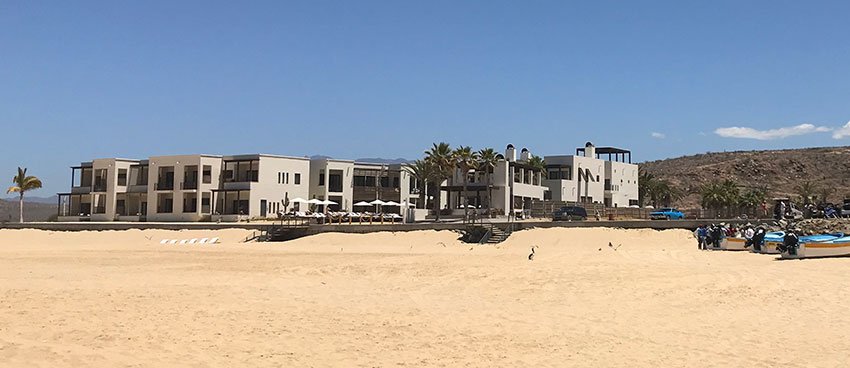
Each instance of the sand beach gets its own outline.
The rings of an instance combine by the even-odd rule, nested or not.
[[[474,246],[457,242],[457,233],[432,231],[362,234],[322,234],[282,243],[239,243],[248,234],[245,230],[56,232],[33,230],[0,230],[0,360],[3,367],[199,367],[222,366],[283,367],[553,367],[576,366],[611,367],[833,367],[850,365],[850,317],[844,305],[850,298],[847,280],[848,258],[789,261],[743,252],[706,252],[698,250],[688,230],[538,229],[517,232],[499,246]],[[220,236],[220,245],[159,245],[161,239],[182,239]],[[538,245],[535,261],[527,261],[530,245]]]

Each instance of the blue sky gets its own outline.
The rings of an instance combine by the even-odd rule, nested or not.
[[[370,157],[415,158],[434,141],[501,149],[508,143],[530,148],[536,154],[569,154],[586,141],[632,149],[638,161],[711,151],[841,145],[850,143],[850,127],[839,131],[850,119],[850,29],[847,25],[850,2],[740,1],[585,1],[384,1],[285,1],[0,2],[0,126],[4,135],[0,171],[11,177],[19,164],[44,179],[46,188],[33,194],[44,196],[69,189],[71,165],[96,157],[136,157],[188,153],[230,154],[260,152],[302,156],[320,154],[344,158]]]

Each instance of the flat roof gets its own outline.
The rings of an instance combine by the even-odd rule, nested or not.
[[[594,151],[598,154],[614,154],[631,153],[631,151],[629,150],[613,147],[596,147]]]
[[[255,153],[253,154],[242,154],[232,155],[218,156],[223,158],[223,160],[236,160],[251,159],[255,159],[263,157],[276,158],[288,159],[303,160],[310,160],[309,157],[288,156],[282,155],[269,154],[261,153]]]

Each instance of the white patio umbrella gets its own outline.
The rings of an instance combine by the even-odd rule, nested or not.
[[[308,203],[308,201],[302,198],[298,197],[297,197],[293,199],[292,198],[291,202],[296,203]]]
[[[376,207],[376,211],[380,212],[380,210],[378,206],[384,205],[387,203],[379,199],[377,199],[370,202],[369,201],[370,205],[375,205]]]
[[[356,203],[352,206],[362,207],[363,206],[371,206],[372,204],[368,202],[362,201]]]
[[[320,202],[322,203],[320,204],[327,205],[336,205],[339,203],[329,200],[324,200]]]
[[[382,204],[384,205],[389,206],[393,206],[397,207],[402,205],[401,204],[393,201],[389,201],[384,203]]]
[[[307,201],[306,203],[311,204],[315,204],[319,205],[323,204],[323,201],[314,198]]]

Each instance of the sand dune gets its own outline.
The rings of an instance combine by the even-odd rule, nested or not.
[[[0,238],[0,366],[133,366],[378,367],[401,366],[473,367],[576,366],[615,367],[832,367],[849,365],[850,317],[844,305],[850,298],[847,276],[850,258],[776,262],[772,257],[732,252],[699,252],[687,231],[591,229],[540,229],[518,232],[497,247],[472,246],[458,242],[454,233],[430,231],[406,233],[324,234],[284,243],[240,244],[247,231],[139,231],[66,233],[28,230],[1,230]],[[159,239],[220,236],[222,244],[213,246],[159,245]],[[530,245],[539,245],[534,262],[526,260]],[[607,244],[622,245],[615,251]]]

